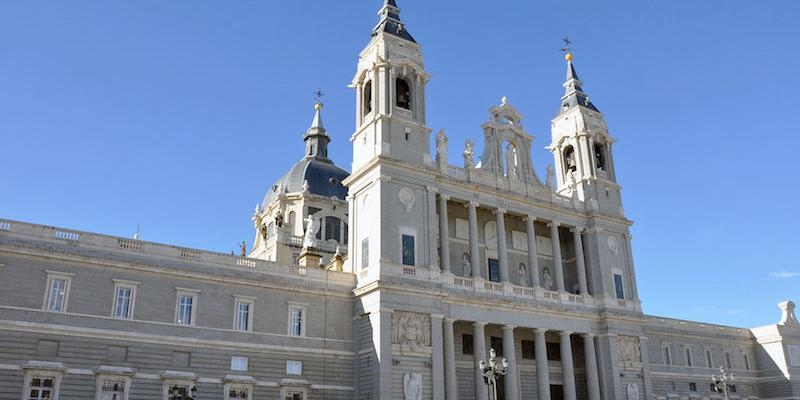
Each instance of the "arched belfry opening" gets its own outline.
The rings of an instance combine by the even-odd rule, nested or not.
[[[411,87],[407,80],[402,77],[398,77],[395,82],[396,92],[395,104],[399,107],[407,110],[411,110]]]
[[[603,144],[598,143],[594,145],[594,153],[595,165],[598,170],[606,171],[606,159],[605,152],[606,150]]]
[[[363,107],[363,115],[365,116],[372,112],[373,91],[372,86],[372,81],[370,80],[363,84],[363,97],[362,101]]]
[[[566,173],[571,173],[576,172],[577,168],[577,161],[576,163],[574,148],[570,145],[564,149],[563,154],[563,160]]]

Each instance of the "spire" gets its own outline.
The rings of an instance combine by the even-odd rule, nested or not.
[[[567,70],[565,83],[562,85],[565,89],[565,93],[562,99],[561,106],[559,113],[565,112],[576,106],[581,106],[599,112],[599,111],[589,99],[589,96],[583,91],[582,84],[578,77],[578,75],[573,64],[573,56],[571,52],[565,55],[565,59],[567,63]]]
[[[384,6],[379,10],[380,21],[373,30],[372,36],[375,36],[382,32],[396,36],[409,41],[416,43],[414,39],[406,29],[399,16],[400,12],[399,8],[394,0],[384,0]]]
[[[328,159],[328,155],[327,146],[330,141],[330,137],[327,134],[322,122],[321,112],[323,105],[320,100],[322,93],[319,91],[316,92],[317,98],[314,106],[315,110],[315,114],[310,127],[306,132],[304,136],[304,140],[306,144],[305,158],[314,158],[330,162]]]

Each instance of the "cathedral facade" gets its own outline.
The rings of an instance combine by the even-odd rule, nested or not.
[[[525,130],[521,113],[506,99],[490,108],[484,124],[480,158],[472,141],[456,147],[442,130],[435,133],[426,125],[426,86],[429,80],[420,46],[400,18],[400,10],[393,0],[385,0],[370,40],[360,54],[353,81],[356,115],[351,173],[337,166],[328,158],[329,135],[323,124],[323,105],[317,102],[300,161],[266,191],[253,213],[254,239],[250,252],[227,254],[0,219],[0,399],[40,400],[335,399],[479,400],[514,399],[664,400],[671,399],[800,399],[800,328],[791,302],[781,302],[778,324],[748,329],[644,315],[637,289],[629,229],[616,176],[612,137],[603,115],[589,98],[568,53],[563,96],[558,100],[550,144],[554,166],[540,178],[531,161],[532,136]]]

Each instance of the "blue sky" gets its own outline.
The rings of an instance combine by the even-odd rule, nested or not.
[[[798,46],[800,5],[797,1],[657,1],[583,2],[498,0],[490,2],[399,0],[408,29],[422,45],[431,79],[427,95],[429,127],[449,133],[451,161],[456,158],[466,137],[479,141],[488,109],[504,96],[523,113],[526,130],[535,137],[533,156],[536,172],[543,177],[548,162],[549,123],[559,103],[565,71],[560,39],[566,33],[575,42],[575,65],[593,102],[605,113],[616,143],[615,160],[627,216],[635,221],[633,247],[642,307],[651,314],[749,327],[777,322],[779,314],[775,304],[784,299],[800,300],[800,264],[796,255],[798,148],[797,93],[800,88]],[[2,1],[0,8],[0,217],[129,237],[139,223],[144,240],[228,252],[254,236],[250,214],[269,186],[302,155],[302,135],[313,117],[313,90],[325,91],[324,121],[333,139],[331,153],[337,164],[349,169],[351,150],[348,140],[354,125],[354,94],[347,86],[354,74],[358,53],[368,41],[381,1],[168,1],[107,2],[78,0],[67,2]]]

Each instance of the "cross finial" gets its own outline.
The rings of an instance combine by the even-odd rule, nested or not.
[[[569,39],[567,35],[566,35],[561,39],[564,43],[564,47],[560,48],[562,52],[571,53],[573,50],[572,46],[571,48],[572,43]]]
[[[321,103],[321,99],[324,95],[324,93],[318,88],[314,93],[316,102]]]

